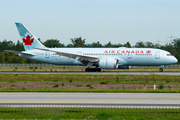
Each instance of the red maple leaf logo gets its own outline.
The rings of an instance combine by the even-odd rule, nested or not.
[[[28,35],[27,34],[26,38],[27,39],[23,38],[23,43],[24,41],[25,45],[32,45],[32,44],[34,40],[34,38],[30,39],[32,38]]]
[[[146,53],[149,54],[151,53],[151,50],[147,50]]]

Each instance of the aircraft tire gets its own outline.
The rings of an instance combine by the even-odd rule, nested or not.
[[[99,68],[98,67],[96,71],[98,72],[101,72],[101,69]]]
[[[163,68],[161,68],[160,67],[159,72],[163,72]]]
[[[101,69],[99,68],[87,68],[86,67],[85,72],[101,72]]]
[[[91,72],[96,72],[96,68],[91,68]]]
[[[89,72],[90,70],[91,69],[87,68],[86,67],[85,72]]]

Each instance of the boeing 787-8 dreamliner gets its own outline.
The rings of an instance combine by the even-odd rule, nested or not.
[[[123,47],[117,48],[48,48],[43,45],[22,23],[15,23],[16,25],[22,40],[23,40],[23,43],[25,51],[19,52],[21,51],[14,51],[8,50],[6,51],[12,52],[21,57],[41,62],[58,65],[73,65],[86,66],[88,67],[84,70],[87,72],[91,71],[95,71],[100,72],[102,67],[103,70],[104,69],[129,69],[131,65],[132,66],[160,66],[160,67],[159,71],[162,72],[165,65],[169,65],[174,64],[178,62],[176,58],[170,53],[166,51],[158,49],[150,48],[127,48]],[[95,66],[94,69],[90,67]]]

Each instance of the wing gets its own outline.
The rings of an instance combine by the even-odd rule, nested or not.
[[[39,48],[34,48],[36,49],[46,51],[54,52],[60,56],[66,56],[66,57],[75,59],[78,58],[78,61],[81,62],[85,60],[85,61],[93,63],[91,62],[98,62],[99,61],[99,57],[95,56],[92,56],[79,54],[66,52],[53,50],[49,49]]]

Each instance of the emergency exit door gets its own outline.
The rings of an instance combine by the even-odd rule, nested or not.
[[[50,56],[50,52],[48,51],[46,51],[45,56],[47,58],[51,57]]]

